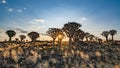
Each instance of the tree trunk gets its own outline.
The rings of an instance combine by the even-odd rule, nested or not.
[[[100,44],[100,41],[97,42]]]
[[[11,42],[11,38],[13,37],[9,37],[9,42]]]
[[[10,49],[10,57],[12,57],[12,49]]]
[[[62,40],[61,38],[58,42],[58,47],[60,51],[60,49]]]
[[[22,38],[21,41],[22,43]]]
[[[86,36],[86,40],[88,43],[88,38]]]
[[[108,36],[106,36],[106,41],[108,44]]]
[[[114,41],[113,34],[112,36],[112,43]]]
[[[53,37],[53,42],[52,47],[54,47],[55,43],[55,39]]]
[[[72,38],[70,36],[69,41],[69,51],[71,48],[72,42]]]

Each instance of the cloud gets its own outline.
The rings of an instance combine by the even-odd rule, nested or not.
[[[80,21],[81,22],[83,22],[87,20],[87,18],[83,17],[82,17]]]
[[[43,24],[44,20],[45,19],[34,19],[35,22],[42,22]]]
[[[34,25],[41,24],[39,23],[44,23],[44,21],[46,20],[42,19],[38,18],[40,19],[32,19],[34,20],[28,23],[30,23]]]
[[[28,30],[33,31],[40,31],[41,30],[41,26],[40,26],[30,25],[32,26],[28,26]]]
[[[30,31],[43,32],[47,31],[46,30],[46,26],[33,25],[29,25],[25,27],[28,29],[26,30]]]
[[[20,13],[27,9],[28,8],[23,8],[21,9],[16,10]]]
[[[37,22],[31,21],[33,22],[29,22],[30,24],[35,25],[39,24],[41,22]]]
[[[13,8],[9,8],[8,11],[11,12],[13,11]]]
[[[83,20],[87,20],[84,16],[82,19]]]
[[[21,13],[23,11],[19,9],[17,11]]]
[[[17,28],[14,30],[20,31],[22,33],[27,33],[29,32],[19,28]]]
[[[12,8],[4,7],[10,12],[12,12],[14,10],[16,12],[22,13],[24,9],[23,10],[19,9]]]
[[[25,10],[28,8],[23,8]]]
[[[8,2],[6,0],[2,0],[1,3],[6,4]]]

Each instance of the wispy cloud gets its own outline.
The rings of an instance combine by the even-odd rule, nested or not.
[[[29,32],[22,29],[18,28],[14,29],[22,33],[27,33]]]
[[[41,30],[41,26],[40,26],[30,25],[32,26],[28,26],[28,30],[33,31],[37,31]]]
[[[44,19],[43,19],[37,18],[39,19],[34,19],[35,22],[39,22],[43,23],[44,21]]]
[[[46,22],[45,21],[44,19],[38,18],[39,19],[34,19],[30,22],[28,23],[35,25],[42,23]]]
[[[87,20],[87,18],[83,17],[80,19],[80,22],[83,22]]]
[[[13,11],[13,8],[8,8],[8,11],[11,12]]]
[[[46,32],[46,26],[33,25],[29,25],[25,27],[27,28],[26,29],[29,31],[30,31],[43,32],[43,34],[45,30]]]
[[[25,10],[28,8],[23,8]]]
[[[17,9],[17,12],[22,13],[23,12],[28,8],[23,7],[25,8],[19,9]]]
[[[21,13],[23,11],[20,9],[16,10]]]
[[[8,2],[6,0],[2,0],[1,3],[6,4]]]
[[[37,25],[41,23],[40,22],[30,21],[32,22],[28,22],[33,25]]]
[[[13,8],[5,7],[9,12],[14,12],[12,11],[21,13],[26,10],[26,8],[21,9],[17,9]]]

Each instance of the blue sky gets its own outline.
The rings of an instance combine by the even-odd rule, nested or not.
[[[115,37],[116,39],[120,39],[120,4],[120,0],[0,0],[0,39],[2,39],[6,38],[6,36],[2,36],[6,30],[12,29],[16,30],[16,31],[18,35],[22,33],[27,34],[21,31],[28,31],[28,32],[32,31],[36,31],[40,33],[45,33],[48,29],[49,28],[53,27],[62,28],[64,24],[70,21],[74,21],[79,23],[83,26],[80,28],[86,32],[88,32],[97,36],[103,38],[101,35],[102,31],[114,29],[118,31],[117,35]]]

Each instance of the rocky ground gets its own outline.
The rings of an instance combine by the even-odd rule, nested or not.
[[[72,44],[72,46],[70,50],[67,49],[67,46],[62,46],[59,50],[57,46],[53,47],[49,46],[46,44],[43,46],[39,45],[35,46],[34,44],[34,46],[30,44],[7,44],[3,43],[5,44],[1,44],[0,49],[0,68],[120,68],[120,45],[107,45],[91,43],[78,43],[78,45]]]

